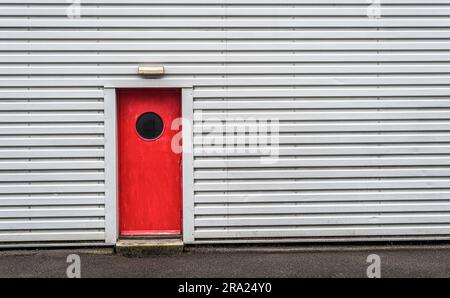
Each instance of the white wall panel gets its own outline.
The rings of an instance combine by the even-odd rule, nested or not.
[[[182,86],[193,85],[194,143],[194,181],[193,240],[197,242],[235,241],[255,241],[345,237],[349,239],[395,237],[450,236],[450,0],[381,0],[381,18],[368,17],[369,2],[361,0],[81,0],[81,18],[66,17],[68,3],[64,0],[5,0],[0,3],[0,242],[106,241],[105,228],[105,130],[103,86],[144,85],[150,80]],[[269,157],[269,164],[260,163],[265,147],[246,143],[247,134],[222,133],[226,139],[244,142],[232,148],[210,145],[202,148],[201,141],[211,130],[220,126],[224,131],[235,126],[241,118],[278,119],[280,134],[276,157]],[[166,76],[156,79],[138,77],[138,64],[165,64]]]

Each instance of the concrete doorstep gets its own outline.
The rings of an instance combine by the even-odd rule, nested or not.
[[[153,255],[168,255],[182,253],[184,248],[183,240],[179,239],[120,239],[116,244],[115,250],[117,254],[125,256],[134,257],[141,257]]]

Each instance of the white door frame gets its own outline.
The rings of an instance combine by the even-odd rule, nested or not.
[[[110,245],[115,245],[119,236],[118,217],[118,184],[117,167],[118,163],[117,146],[117,106],[116,89],[123,88],[178,88],[182,90],[182,99],[181,97],[183,125],[182,132],[183,142],[182,165],[182,193],[183,197],[182,212],[182,232],[183,242],[187,244],[194,242],[194,190],[193,186],[194,182],[193,173],[193,90],[192,86],[181,85],[176,83],[169,83],[161,81],[147,81],[149,82],[125,83],[121,82],[117,83],[113,83],[104,86],[104,112],[105,146],[105,244]]]

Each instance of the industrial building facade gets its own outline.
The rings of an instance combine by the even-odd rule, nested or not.
[[[229,243],[305,241],[344,241],[426,239],[450,239],[450,0],[72,0],[2,0],[0,4],[0,246],[81,245],[114,245],[120,236],[181,234],[185,243]],[[182,134],[182,150],[169,153],[167,145]],[[144,201],[151,192],[154,205]]]

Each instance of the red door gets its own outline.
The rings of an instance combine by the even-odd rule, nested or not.
[[[181,131],[171,129],[172,121],[181,116],[181,89],[123,89],[117,91],[118,99],[118,128],[119,174],[119,218],[120,234],[125,236],[181,234],[181,211],[182,199],[181,154],[172,151],[172,140],[180,135]]]

